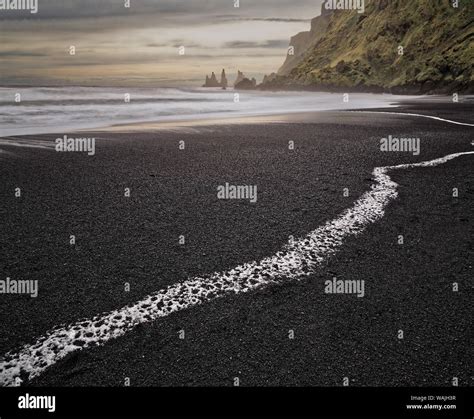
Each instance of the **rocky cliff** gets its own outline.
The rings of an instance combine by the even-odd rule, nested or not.
[[[291,38],[286,59],[284,63],[277,72],[278,75],[288,75],[294,67],[295,68],[303,60],[305,56],[316,44],[323,36],[326,33],[332,12],[327,10],[323,7],[321,15],[311,20],[311,27],[310,31],[301,32]]]
[[[364,14],[354,10],[339,10],[327,12],[323,3],[323,19],[314,19],[310,32],[297,35],[292,40],[298,47],[294,58],[286,61],[278,75],[260,86],[264,89],[310,89],[348,91],[390,91],[396,93],[442,93],[461,92],[474,93],[473,63],[474,59],[474,0],[460,0],[457,9],[450,0],[366,0]],[[304,52],[304,43],[308,46]]]

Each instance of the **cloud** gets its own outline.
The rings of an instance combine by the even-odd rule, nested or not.
[[[168,47],[171,45],[168,43],[149,43],[145,45],[148,47],[155,48]]]
[[[46,80],[81,83],[88,83],[92,80],[99,80],[104,83],[111,83],[120,79],[134,81],[134,77],[144,80],[166,80],[172,75],[173,80],[201,77],[211,67],[226,67],[233,72],[238,67],[243,68],[247,74],[257,75],[272,72],[281,65],[291,36],[310,27],[308,21],[319,13],[322,0],[274,0],[242,1],[239,8],[234,8],[233,0],[131,0],[131,8],[124,8],[124,0],[38,0],[38,14],[8,12],[0,13],[0,25],[2,29],[2,40],[0,44],[0,60],[2,64],[2,84],[10,84],[19,79],[42,83]],[[68,52],[69,45],[76,45],[76,56],[71,57]],[[178,47],[186,46],[186,55],[178,55]]]
[[[302,18],[289,18],[267,17],[242,17],[238,15],[232,14],[227,15],[220,15],[214,16],[218,19],[225,21],[250,21],[273,22],[290,23],[299,22],[310,22],[312,19]]]
[[[235,8],[231,0],[213,0],[201,1],[179,0],[131,0],[130,7],[124,7],[124,0],[38,0],[38,13],[34,14],[21,10],[17,11],[13,10],[0,14],[0,20],[16,20],[20,19],[37,20],[46,19],[63,20],[139,15],[155,15],[157,19],[173,16],[193,15],[196,19],[203,15],[214,15],[224,17],[273,21],[292,22],[305,21],[300,17],[305,15],[299,11],[311,9],[315,10],[312,15],[318,14],[322,0],[296,0],[292,2],[285,0],[261,0],[254,2],[246,2]],[[267,18],[269,12],[274,12],[286,17]]]
[[[285,23],[292,22],[310,22],[311,20],[312,19],[307,19],[287,18],[243,18],[239,20],[255,21],[274,22],[281,22]]]
[[[179,47],[184,46],[187,48],[208,48],[204,45],[194,42],[181,39],[176,39],[178,40],[172,40],[171,43],[172,44],[171,46],[175,48],[181,48]]]
[[[289,44],[289,40],[287,39],[282,39],[280,40],[268,40],[265,42],[263,47],[266,48],[287,48]]]
[[[40,53],[27,51],[13,50],[9,50],[7,51],[0,51],[0,57],[45,57],[48,55],[46,54]]]
[[[243,49],[258,48],[286,48],[289,43],[288,39],[283,39],[281,40],[267,40],[262,42],[246,41],[235,41],[227,42],[222,46],[225,48]]]

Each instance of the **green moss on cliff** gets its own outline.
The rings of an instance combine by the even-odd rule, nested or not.
[[[274,81],[274,85],[329,88],[379,89],[403,92],[429,92],[474,91],[473,79],[474,45],[474,0],[460,0],[459,8],[452,7],[451,0],[366,0],[365,13],[360,14],[355,11],[340,10],[333,13],[326,34],[307,53],[304,60],[285,77],[281,77]],[[399,55],[399,47],[403,47],[403,55]]]

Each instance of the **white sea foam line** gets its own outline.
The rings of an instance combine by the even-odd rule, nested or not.
[[[422,117],[440,121],[449,123],[457,125],[468,126],[474,127],[474,124],[460,122],[446,119],[434,116],[428,115],[419,114],[411,113],[398,112],[376,111],[352,111],[350,112],[361,113],[377,113],[381,114],[400,115],[411,116]]]
[[[0,386],[14,386],[17,377],[31,379],[38,376],[47,368],[74,351],[105,344],[109,340],[122,336],[139,324],[153,321],[181,310],[207,302],[225,295],[243,293],[288,280],[301,279],[313,273],[317,267],[336,251],[346,237],[361,234],[368,225],[382,218],[389,202],[397,197],[397,184],[386,174],[390,170],[435,166],[463,155],[474,154],[474,151],[454,154],[433,160],[417,163],[374,168],[373,174],[375,181],[370,191],[363,194],[352,207],[341,213],[339,217],[326,223],[299,240],[290,240],[281,251],[258,262],[255,261],[238,266],[228,271],[190,279],[170,286],[153,294],[134,304],[65,326],[54,328],[38,339],[36,343],[23,346],[19,351],[7,353],[0,362]]]
[[[38,140],[19,140],[0,138],[0,146],[2,145],[33,148],[49,149],[54,150],[56,144],[48,141]]]

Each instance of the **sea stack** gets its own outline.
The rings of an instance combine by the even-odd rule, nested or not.
[[[225,72],[224,68],[221,74],[221,78],[220,82],[218,81],[216,76],[214,72],[213,71],[210,77],[206,75],[206,77],[205,84],[201,87],[220,87],[224,89],[226,89],[228,85],[228,81]]]
[[[234,87],[236,87],[237,84],[244,80],[245,77],[244,76],[243,71],[242,73],[239,69],[238,72],[238,74],[236,79],[234,83]]]
[[[212,72],[210,79],[206,74],[206,80],[204,85],[202,86],[205,87],[221,87],[221,85],[218,81],[214,72]]]
[[[222,89],[226,89],[228,85],[228,81],[226,77],[225,70],[226,69],[222,69],[221,78],[221,80],[220,84],[222,88]]]
[[[217,80],[216,76],[214,72],[212,72],[211,77],[209,81],[209,83],[211,86],[212,87],[218,87],[219,85],[219,84]]]
[[[256,79],[254,78],[251,79],[245,78],[239,82],[235,84],[234,88],[237,90],[251,90],[256,89],[257,83]]]

